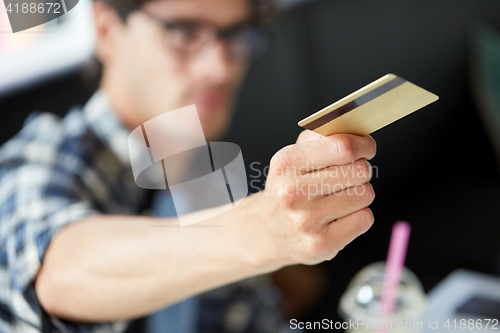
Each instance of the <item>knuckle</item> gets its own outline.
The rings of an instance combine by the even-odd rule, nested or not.
[[[334,150],[339,159],[351,161],[354,160],[354,144],[352,138],[346,135],[338,135],[335,140],[334,143]]]
[[[285,172],[286,170],[294,165],[296,159],[294,155],[292,146],[286,146],[280,150],[271,158],[270,165],[270,169],[275,172]]]
[[[278,200],[282,206],[287,207],[292,207],[296,205],[299,200],[300,196],[295,185],[290,183],[286,183],[284,184],[280,184],[280,189],[278,195]]]

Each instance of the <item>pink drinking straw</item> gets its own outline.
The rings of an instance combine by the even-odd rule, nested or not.
[[[409,223],[404,221],[399,221],[393,226],[387,259],[384,277],[384,281],[381,298],[381,314],[384,319],[393,312],[396,302],[397,291],[400,283],[402,271],[403,271],[411,228]]]

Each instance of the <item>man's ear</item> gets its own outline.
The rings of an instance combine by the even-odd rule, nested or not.
[[[104,2],[98,0],[93,2],[93,12],[95,31],[96,36],[95,53],[98,59],[104,64],[108,63],[113,57],[113,53],[116,51],[119,34],[123,28],[124,24],[114,9]]]

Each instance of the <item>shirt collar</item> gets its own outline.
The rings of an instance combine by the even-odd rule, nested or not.
[[[128,138],[131,132],[128,128],[125,127],[111,107],[108,97],[102,90],[98,90],[85,105],[83,109],[84,116],[89,126],[101,141],[108,145],[112,151],[118,158],[122,164],[130,166],[130,161],[128,147]]]

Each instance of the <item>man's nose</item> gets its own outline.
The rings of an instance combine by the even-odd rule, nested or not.
[[[213,85],[219,85],[228,81],[230,77],[232,64],[228,54],[227,45],[221,40],[216,40],[204,47],[197,56],[192,68],[194,76],[205,83]]]

